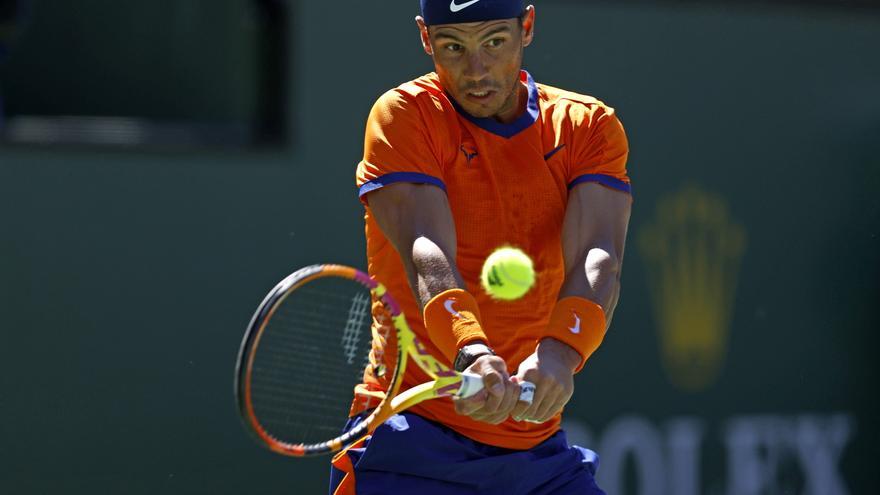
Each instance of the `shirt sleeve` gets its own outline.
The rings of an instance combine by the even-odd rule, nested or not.
[[[573,132],[575,148],[572,152],[568,183],[568,189],[585,182],[593,182],[631,194],[631,187],[626,166],[628,154],[628,143],[624,129],[612,108],[600,105],[590,112],[586,112],[576,121]]]
[[[397,88],[386,93],[375,103],[368,118],[365,136],[363,160],[358,165],[356,179],[360,200],[367,204],[366,196],[371,192],[396,182],[432,184],[445,190],[440,164],[436,154],[432,140],[428,121],[424,118],[416,97]]]

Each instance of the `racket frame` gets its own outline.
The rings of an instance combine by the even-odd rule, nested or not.
[[[275,286],[264,299],[251,319],[239,349],[234,384],[239,413],[246,428],[262,445],[279,454],[296,457],[327,454],[339,451],[371,432],[379,425],[395,414],[423,401],[436,398],[457,396],[463,398],[470,397],[483,389],[482,379],[477,375],[455,371],[434,358],[410,328],[398,304],[384,286],[363,272],[347,266],[326,264],[307,266],[289,275]],[[385,397],[368,416],[349,431],[334,439],[314,444],[296,444],[277,439],[260,424],[252,404],[250,380],[252,374],[254,358],[264,331],[276,310],[292,292],[309,282],[322,277],[339,277],[357,282],[369,289],[374,299],[380,299],[390,314],[393,328],[397,338],[397,364],[391,377]],[[410,358],[433,379],[399,393],[403,376]]]

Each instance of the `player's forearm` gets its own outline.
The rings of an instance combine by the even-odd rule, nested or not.
[[[409,276],[410,284],[416,293],[421,306],[424,307],[433,297],[447,290],[465,287],[455,263],[455,252],[445,252],[436,242],[425,236],[420,236],[414,240],[411,250]]]
[[[563,242],[568,241],[563,251],[567,272],[560,291],[559,298],[551,313],[546,335],[540,341],[539,350],[543,347],[555,360],[566,364],[566,368],[576,373],[581,369],[592,354],[600,345],[609,326],[619,291],[620,257],[611,249],[599,247],[581,237],[581,243],[571,243],[580,232],[576,229],[569,229],[566,233],[575,235],[563,236]]]
[[[612,298],[607,310],[605,311],[606,315],[606,328],[610,328],[613,315],[619,300],[621,287],[619,280],[620,278],[618,273],[618,281],[612,294]]]
[[[602,307],[606,316],[606,322],[610,324],[611,317],[616,306],[620,289],[621,257],[608,248],[596,247],[584,248],[578,262],[567,264],[572,267],[566,275],[559,297],[560,299],[572,296],[584,298],[594,302]]]
[[[585,183],[575,187],[570,195],[563,226],[562,245],[566,273],[559,297],[560,301],[572,296],[589,300],[601,307],[604,313],[606,329],[609,324],[618,300],[620,288],[620,279],[626,235],[631,209],[631,196],[597,184]]]

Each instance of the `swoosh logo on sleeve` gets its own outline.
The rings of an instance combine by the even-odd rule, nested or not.
[[[451,314],[455,317],[459,318],[463,318],[463,316],[452,307],[456,303],[456,299],[449,299],[444,302],[444,308]]]
[[[458,12],[470,6],[479,2],[481,0],[473,0],[460,4],[456,4],[456,0],[452,0],[450,6],[450,10],[454,13]]]
[[[581,330],[581,320],[577,314],[573,312],[573,315],[575,319],[575,324],[574,326],[569,328],[570,332],[574,334],[579,334]]]

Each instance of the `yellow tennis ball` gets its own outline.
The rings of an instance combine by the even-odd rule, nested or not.
[[[535,274],[532,259],[521,250],[511,247],[504,247],[496,250],[486,259],[481,274],[481,282],[483,287],[489,295],[496,299],[505,300],[514,300],[520,298],[528,292],[535,282]]]

